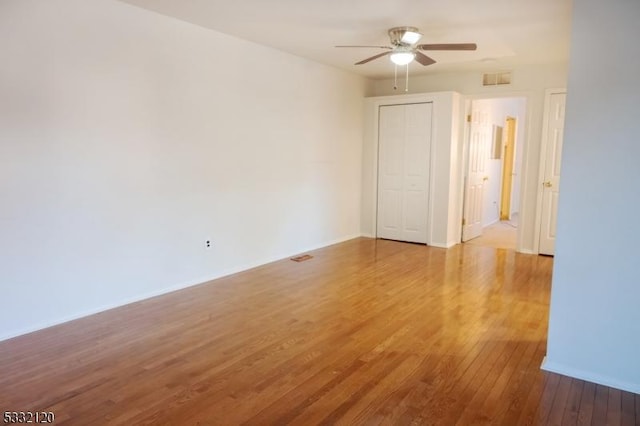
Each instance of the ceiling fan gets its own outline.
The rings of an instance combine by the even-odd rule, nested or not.
[[[362,48],[376,48],[387,49],[387,51],[370,57],[355,63],[355,65],[361,65],[382,57],[389,55],[392,62],[397,65],[407,65],[415,59],[419,63],[424,66],[433,65],[436,61],[420,51],[466,50],[471,51],[478,49],[476,43],[455,43],[433,44],[417,44],[422,35],[417,28],[406,26],[402,27],[395,27],[388,30],[391,46],[334,46],[341,48],[345,47],[349,48],[353,47]]]

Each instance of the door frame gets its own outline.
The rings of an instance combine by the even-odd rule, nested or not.
[[[403,161],[401,177],[402,181],[401,214],[400,220],[399,235],[394,235],[393,231],[387,233],[379,220],[381,207],[383,211],[387,204],[380,201],[384,199],[384,191],[380,191],[381,184],[386,180],[384,172],[380,173],[380,161],[389,158],[380,156],[381,141],[379,137],[378,144],[377,215],[376,235],[385,234],[385,238],[400,241],[426,244],[428,237],[428,220],[427,215],[429,210],[431,175],[431,160],[433,124],[433,102],[422,102],[396,105],[382,105],[378,107],[379,118],[378,123],[378,134],[380,135],[381,118],[386,110],[390,113],[398,108],[402,108],[404,132],[402,152]],[[407,172],[409,166],[407,160],[408,144],[407,133],[407,117],[411,117],[417,122],[428,123],[420,134],[420,139],[425,138],[429,141],[422,140],[423,148],[428,148],[423,152],[428,156],[419,162],[420,167],[424,167],[421,174],[411,177]],[[420,224],[420,229],[408,231],[405,221],[407,217],[407,191],[410,180],[416,183],[410,187],[423,186],[419,211],[422,212],[418,215],[414,216]],[[412,112],[413,107],[417,109],[417,114]],[[387,141],[384,146],[390,147]],[[408,232],[413,232],[413,235],[408,235]]]
[[[364,141],[370,140],[371,146],[365,145],[364,149],[372,151],[362,154],[370,158],[368,165],[363,165],[363,180],[371,180],[372,184],[371,191],[363,191],[361,201],[362,209],[370,209],[371,222],[366,226],[372,231],[361,235],[377,238],[378,177],[379,153],[379,111],[381,106],[400,105],[422,103],[433,103],[431,138],[428,206],[427,221],[427,245],[437,247],[447,248],[451,247],[459,242],[459,229],[450,229],[456,233],[455,237],[450,237],[448,228],[446,232],[447,238],[440,238],[438,232],[434,232],[434,223],[442,221],[441,206],[436,206],[437,192],[434,184],[438,172],[437,161],[444,153],[439,151],[438,146],[449,132],[455,133],[450,137],[458,142],[460,136],[459,129],[448,129],[440,121],[440,117],[448,117],[455,122],[458,118],[462,103],[462,96],[455,92],[432,92],[418,94],[385,96],[366,98],[364,103],[365,113],[365,126]],[[461,216],[455,218],[456,223],[461,223]],[[446,208],[450,208],[448,199]],[[454,208],[454,214],[460,213]],[[452,161],[447,155],[447,161]]]
[[[533,248],[535,254],[539,254],[539,244],[541,232],[542,218],[543,187],[544,179],[544,175],[546,164],[546,155],[549,148],[550,141],[548,137],[548,128],[549,124],[548,116],[550,105],[552,95],[559,94],[567,94],[567,88],[552,88],[545,90],[545,94],[543,112],[543,121],[541,138],[538,173],[537,187],[536,196],[537,200],[536,205],[536,213],[534,227],[534,235]]]
[[[505,120],[505,131],[503,138],[501,149],[502,159],[501,188],[499,215],[500,220],[511,220],[513,188],[513,168],[515,160],[515,151],[517,148],[517,117],[507,116]],[[507,202],[508,206],[506,214],[504,212],[505,202]],[[507,171],[507,163],[510,163],[511,169]],[[509,151],[509,141],[511,141],[511,148]],[[509,183],[507,186],[507,180]]]
[[[523,224],[530,214],[538,218],[540,214],[538,205],[529,206],[523,192],[528,186],[528,181],[529,169],[537,166],[530,163],[532,156],[530,152],[531,148],[532,116],[533,115],[532,106],[534,102],[536,93],[532,91],[506,91],[498,93],[488,93],[467,95],[463,97],[464,103],[461,118],[464,127],[463,136],[463,164],[466,165],[460,169],[461,173],[460,180],[462,183],[462,187],[460,191],[460,217],[463,218],[464,190],[464,183],[466,178],[468,159],[470,123],[467,122],[466,117],[470,112],[471,105],[474,100],[485,100],[511,98],[525,98],[525,114],[524,119],[518,120],[519,131],[523,132],[522,160],[522,164],[519,177],[520,181],[520,194],[518,206],[519,216],[519,225],[516,229],[517,234],[516,247],[517,252],[533,254],[537,254],[538,247],[536,240],[535,252],[529,251],[523,247],[523,236],[524,228]],[[536,204],[540,201],[536,199]]]
[[[398,96],[391,99],[375,101],[374,136],[375,145],[374,156],[375,185],[374,183],[375,194],[374,198],[375,204],[373,215],[374,233],[374,237],[378,238],[378,225],[379,167],[380,160],[379,155],[380,146],[379,141],[379,124],[380,108],[386,106],[404,105],[430,103],[435,104],[432,99],[428,100],[422,96],[413,97],[409,99],[407,96]],[[433,216],[432,212],[433,180],[434,182],[433,173],[434,163],[433,146],[434,128],[433,109],[432,112],[431,140],[429,148],[429,169],[427,189],[428,193],[427,200],[427,217],[425,218],[427,223],[426,235],[427,245],[431,245],[432,241],[432,224],[431,219]]]

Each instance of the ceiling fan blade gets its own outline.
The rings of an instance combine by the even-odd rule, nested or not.
[[[355,65],[359,65],[364,64],[381,57],[391,54],[390,50],[389,52],[384,52],[380,54],[370,57],[356,63],[355,64]]]
[[[422,44],[417,46],[418,49],[423,50],[467,50],[471,51],[477,49],[477,45],[474,43],[446,43],[442,44]]]
[[[362,45],[338,45],[333,47],[340,48],[377,48],[388,49],[392,49],[392,47],[388,46],[380,46]]]
[[[415,60],[421,64],[421,65],[426,66],[436,63],[436,61],[428,56],[420,52],[415,52]]]

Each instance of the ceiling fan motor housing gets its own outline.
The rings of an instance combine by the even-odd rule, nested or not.
[[[402,27],[397,27],[391,28],[388,32],[390,39],[390,41],[393,46],[410,46],[410,44],[402,41],[403,36],[407,32],[419,33],[419,30],[415,27],[404,26]]]

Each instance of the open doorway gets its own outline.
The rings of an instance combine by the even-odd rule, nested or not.
[[[462,236],[467,244],[510,249],[516,249],[521,187],[521,175],[524,140],[524,126],[526,115],[526,97],[506,97],[474,100],[467,102],[466,157],[466,164]]]

